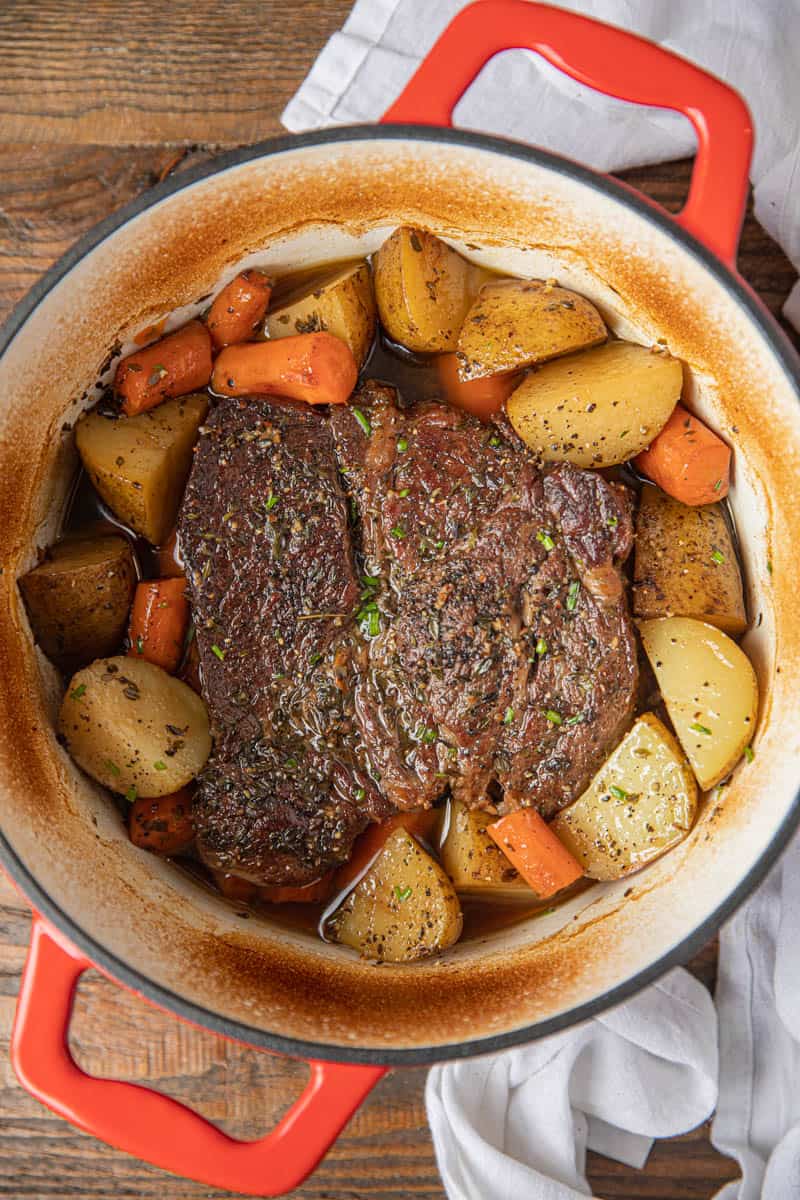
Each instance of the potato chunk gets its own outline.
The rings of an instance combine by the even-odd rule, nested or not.
[[[459,377],[465,382],[493,374],[513,371],[606,341],[607,331],[601,315],[591,302],[576,293],[541,281],[511,278],[496,280],[485,284],[466,316],[458,340]]]
[[[360,369],[372,345],[376,323],[376,306],[369,264],[363,260],[307,281],[283,295],[275,307],[267,313],[265,329],[271,339],[309,332],[327,331],[344,341],[350,348]]]
[[[432,233],[402,226],[381,246],[374,258],[374,276],[376,300],[381,321],[390,338],[411,350],[424,353],[439,353],[456,349],[460,328],[477,292],[486,277],[486,272],[470,263]]]
[[[641,622],[639,627],[644,647],[654,671],[673,726],[701,787],[711,788],[728,774],[753,736],[758,708],[758,686],[753,666],[738,645],[716,627],[690,618],[672,617]]]
[[[451,799],[444,839],[441,848],[441,862],[458,893],[494,899],[513,900],[519,898],[532,900],[531,890],[486,831],[487,824],[496,819],[488,814],[470,810],[460,801]]]
[[[688,764],[674,737],[652,713],[640,717],[597,774],[588,788],[575,802],[558,814],[549,827],[582,865],[587,876],[599,880],[616,879],[642,867],[684,838],[693,824],[697,805],[697,787]]]
[[[626,462],[650,444],[668,419],[680,397],[683,377],[681,362],[670,355],[627,342],[616,341],[550,362],[528,375],[506,402],[509,419],[524,442],[544,461],[568,461],[582,468],[598,468]]]
[[[193,394],[165,402],[139,416],[108,418],[95,411],[85,414],[76,425],[76,443],[86,471],[103,500],[121,521],[156,545],[165,540],[174,525],[191,464],[192,450],[209,407],[206,394]]]
[[[335,939],[358,950],[363,957],[388,962],[410,962],[446,950],[459,938],[462,927],[462,914],[454,888],[441,866],[426,852],[406,830],[399,828],[389,838],[379,856],[331,919],[327,932]]]
[[[98,660],[72,676],[59,713],[59,730],[72,757],[85,772],[102,784],[132,800],[138,796],[156,797],[174,793],[191,781],[203,767],[212,748],[206,707],[201,698],[188,686],[151,663],[131,657],[119,656]]]
[[[122,536],[111,535],[92,538],[68,538],[52,547],[44,561],[20,579],[19,584],[37,643],[48,657],[59,666],[70,670],[98,656],[111,653],[119,646],[126,628],[136,580],[136,570],[129,542]]]
[[[741,575],[729,527],[721,503],[689,507],[655,487],[644,487],[636,522],[635,580],[633,594],[634,615],[647,619],[676,615],[704,620],[733,635],[741,634],[747,626]]]

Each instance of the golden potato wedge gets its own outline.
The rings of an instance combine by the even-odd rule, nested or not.
[[[143,659],[119,656],[97,660],[72,676],[60,709],[59,730],[72,757],[84,771],[105,786],[133,800],[138,796],[157,797],[175,792],[191,781],[203,767],[212,748],[205,702],[183,682]]]
[[[267,313],[265,328],[269,338],[279,338],[300,333],[327,331],[343,340],[350,347],[358,366],[362,366],[372,344],[376,323],[376,306],[369,264],[363,260],[309,280],[282,296],[278,304]]]
[[[439,353],[456,349],[461,325],[487,273],[469,262],[435,235],[418,229],[401,227],[380,247],[373,261],[376,300],[381,321],[390,338],[410,350],[423,353]]]
[[[639,627],[644,647],[653,669],[675,731],[700,785],[705,790],[714,786],[730,772],[753,737],[758,709],[758,686],[754,670],[746,655],[734,641],[714,626],[691,618],[671,617],[640,622]]]
[[[507,414],[518,434],[542,461],[567,461],[584,468],[600,468],[626,462],[650,444],[667,421],[680,397],[683,375],[680,359],[631,343],[614,340],[602,346],[552,361],[529,374],[507,400]]]
[[[130,545],[123,536],[109,535],[92,538],[68,538],[49,549],[45,560],[19,580],[19,584],[37,643],[49,659],[67,669],[72,669],[96,657],[112,653],[120,644],[126,629],[137,576]]]
[[[204,394],[192,394],[163,403],[149,411],[134,417],[107,418],[95,410],[85,414],[76,425],[76,444],[86,471],[100,495],[118,519],[155,545],[164,541],[174,525],[191,464],[192,452],[201,425],[208,411],[208,397]]]
[[[326,932],[334,939],[358,950],[363,957],[388,962],[410,962],[445,950],[459,938],[462,927],[462,914],[456,893],[443,869],[406,830],[399,828],[389,838],[375,862],[332,917]]]
[[[654,714],[646,713],[638,719],[580,797],[554,819],[549,828],[581,864],[588,878],[600,880],[617,879],[646,865],[685,837],[693,824],[697,806],[697,787],[689,765],[673,735]]]
[[[495,280],[484,284],[464,320],[458,339],[459,376],[464,382],[490,375],[514,371],[604,342],[608,336],[604,321],[593,304],[579,294],[542,281],[511,278]]]
[[[730,530],[722,504],[687,506],[654,486],[643,488],[636,523],[635,562],[633,605],[635,615],[645,619],[670,616],[693,617],[710,623],[732,635],[742,634],[747,626],[741,574]]]
[[[488,814],[470,810],[460,801],[451,799],[445,820],[444,835],[440,852],[441,863],[458,893],[478,896],[489,895],[493,899],[532,899],[531,890],[486,831],[486,825],[497,818]]]

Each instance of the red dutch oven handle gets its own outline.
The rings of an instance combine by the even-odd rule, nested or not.
[[[310,1080],[301,1096],[267,1137],[249,1142],[231,1138],[189,1108],[145,1086],[89,1076],[75,1062],[68,1047],[68,1031],[75,988],[82,973],[93,965],[35,915],[31,942],[21,986],[11,1044],[12,1063],[21,1082],[30,1093],[62,1117],[87,1132],[154,1165],[209,1186],[262,1197],[280,1196],[298,1186],[313,1170],[362,1101],[386,1071],[384,1067],[310,1061]]]
[[[477,0],[454,17],[382,121],[450,126],[454,107],[489,59],[499,52],[516,47],[535,51],[564,73],[595,90],[623,100],[680,111],[691,120],[699,142],[687,202],[675,220],[727,264],[735,268],[736,252],[748,194],[748,174],[753,142],[752,122],[746,105],[737,92],[707,72],[676,55],[633,34],[574,13],[526,0]]]
[[[11,1046],[13,1066],[26,1089],[58,1114],[93,1135],[155,1165],[213,1187],[259,1196],[278,1196],[296,1187],[313,1169],[384,1071],[385,1067],[312,1062],[307,1089],[268,1136],[252,1143],[235,1140],[183,1105],[143,1086],[89,1076],[74,1062],[68,1047],[68,1031],[75,986],[91,963],[35,915],[29,954],[23,976]],[[698,151],[687,202],[677,221],[725,261],[733,265],[747,194],[752,135],[749,112],[737,93],[712,76],[675,55],[626,32],[559,9],[526,0],[478,0],[454,17],[383,121],[449,126],[454,106],[489,59],[502,50],[525,47],[538,52],[571,77],[599,91],[625,100],[682,111],[692,121],[698,137]]]

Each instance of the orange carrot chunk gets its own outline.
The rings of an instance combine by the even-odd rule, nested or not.
[[[487,827],[487,831],[511,863],[541,899],[549,898],[578,880],[583,874],[582,867],[551,830],[539,814],[533,809],[525,808],[502,818]]]
[[[715,502],[725,497],[729,490],[731,455],[731,449],[703,423],[678,404],[664,427],[649,447],[638,455],[634,461],[641,473],[657,484],[672,497],[688,505],[701,505]]]
[[[164,543],[158,548],[157,553],[158,572],[161,577],[178,578],[185,578],[185,570],[177,537],[177,531],[173,530]]]
[[[310,884],[298,887],[284,886],[263,887],[259,889],[261,899],[270,903],[321,903],[329,899],[332,893],[334,871],[329,871],[320,879]]]
[[[141,350],[136,351],[120,361],[116,373],[114,387],[122,399],[122,410],[128,417],[144,412],[171,398],[176,398],[207,386],[211,377],[212,367],[210,334],[204,324],[198,320],[193,320],[183,327]]]
[[[147,581],[138,583],[134,597],[129,626],[130,656],[143,658],[172,674],[176,671],[182,657],[189,618],[189,605],[185,595],[186,579],[181,577]]]
[[[133,801],[129,814],[129,835],[132,842],[139,847],[158,854],[167,855],[177,854],[188,849],[194,839],[194,828],[192,820],[192,796],[189,788],[184,788],[174,793],[156,798],[139,798]]]
[[[439,383],[445,400],[453,406],[474,415],[483,421],[488,421],[491,417],[502,409],[503,404],[519,382],[519,373],[508,373],[489,376],[466,382],[460,379],[458,373],[458,361],[455,353],[437,355],[436,362]]]
[[[260,271],[250,269],[242,272],[219,293],[212,304],[208,314],[207,325],[216,349],[247,340],[256,332],[267,311],[272,288],[270,279]]]
[[[249,880],[219,871],[212,871],[213,878],[220,891],[229,899],[243,903],[253,902],[258,898],[259,890],[258,885]]]
[[[214,365],[211,388],[218,394],[232,397],[252,394],[279,395],[313,404],[344,404],[354,389],[358,371],[352,352],[347,344],[330,333],[320,332],[292,336],[271,341],[230,346],[221,351]]]

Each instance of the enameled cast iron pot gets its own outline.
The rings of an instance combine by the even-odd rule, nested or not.
[[[774,322],[734,270],[752,139],[748,111],[734,91],[688,63],[629,34],[526,0],[482,0],[457,16],[379,127],[358,127],[268,141],[159,186],[92,231],[39,282],[5,327],[0,348],[0,857],[36,913],[11,1050],[16,1070],[29,1091],[78,1126],[142,1158],[212,1186],[273,1196],[300,1183],[386,1068],[489,1052],[562,1029],[616,1004],[695,952],[758,883],[797,825],[800,734],[794,696],[800,664],[800,591],[795,582],[800,530],[800,363]],[[630,880],[598,886],[553,913],[453,949],[443,960],[406,967],[370,967],[345,950],[255,918],[245,921],[226,903],[129,842],[115,808],[60,750],[52,729],[60,688],[54,672],[35,649],[15,581],[58,532],[77,462],[70,430],[112,348],[173,309],[196,313],[208,292],[252,262],[279,271],[372,252],[399,223],[423,224],[475,259],[504,272],[557,279],[592,298],[615,333],[647,343],[661,336],[686,363],[688,402],[737,449],[731,501],[742,544],[753,628],[744,642],[759,675],[763,703],[754,761],[708,802],[693,834],[674,852]],[[271,1134],[260,1142],[238,1143],[173,1101],[140,1087],[86,1076],[70,1058],[66,1036],[75,981],[90,964],[181,1018],[252,1045],[311,1060],[311,1080],[303,1096]],[[492,54],[510,47],[530,47],[582,83],[626,100],[680,110],[694,122],[699,148],[687,204],[677,219],[619,183],[538,149],[449,129],[452,107]]]

